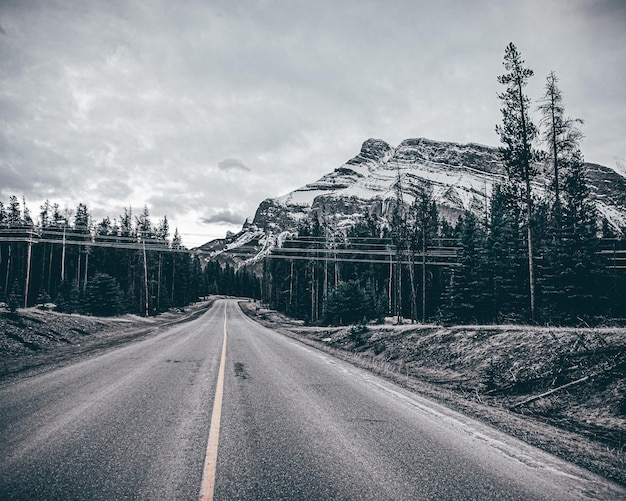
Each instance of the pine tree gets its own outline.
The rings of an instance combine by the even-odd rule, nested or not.
[[[83,233],[89,233],[90,221],[90,217],[88,209],[86,205],[80,202],[76,209],[74,219],[74,228],[76,232]]]
[[[453,268],[449,294],[450,298],[449,308],[451,317],[458,322],[463,323],[488,320],[485,316],[486,310],[482,294],[485,289],[483,262],[483,254],[484,236],[480,230],[476,217],[470,212],[466,212],[459,220],[457,228],[460,238],[459,267]]]
[[[97,225],[95,231],[96,229],[96,235],[106,236],[114,234],[112,232],[112,224],[110,218],[107,216],[102,219]]]
[[[120,236],[124,238],[131,238],[136,236],[133,226],[132,206],[129,208],[124,208],[124,213],[120,217]]]
[[[4,205],[2,201],[0,201],[0,228],[5,226],[7,223],[7,214]]]
[[[17,227],[23,225],[23,220],[22,218],[20,204],[16,196],[12,195],[9,199],[9,206],[7,212],[7,223],[9,227]]]
[[[407,230],[408,234],[407,243],[408,241],[411,256],[417,254],[421,256],[421,287],[421,318],[422,322],[426,322],[427,312],[427,306],[426,301],[428,288],[427,279],[427,252],[437,234],[439,217],[437,207],[430,194],[426,190],[422,189],[417,193],[413,204],[410,209],[410,223]],[[412,295],[414,295],[415,286],[412,286]],[[412,285],[416,280],[411,277]],[[416,303],[414,307],[416,314],[417,312]],[[413,302],[417,299],[413,297]]]
[[[30,211],[26,203],[25,197],[24,196],[22,202],[23,212],[23,224],[29,227],[33,227],[34,223],[30,214]]]
[[[597,314],[603,311],[603,278],[605,266],[599,253],[597,214],[585,176],[582,154],[577,150],[568,161],[563,187],[564,194],[563,215],[563,238],[562,245],[564,249],[563,285],[567,293],[568,302],[566,312],[568,320],[573,321],[582,316],[589,319],[593,312]]]
[[[169,222],[166,215],[159,222],[155,231],[156,237],[159,241],[167,243],[169,238]]]
[[[514,192],[515,186],[507,184],[494,186],[491,202],[490,215],[484,266],[486,283],[485,294],[486,304],[485,308],[486,316],[495,321],[510,319],[519,319],[520,311],[524,312],[527,307],[522,301],[528,287],[527,283],[528,273],[524,274],[523,238],[521,234],[522,207],[518,190]]]
[[[531,183],[537,172],[532,163],[533,155],[531,144],[537,133],[537,129],[530,119],[530,100],[524,93],[524,88],[527,84],[529,78],[534,74],[532,70],[524,67],[524,62],[514,44],[510,43],[505,50],[504,65],[507,72],[498,77],[498,82],[507,86],[506,91],[498,95],[503,105],[501,109],[503,121],[501,125],[496,125],[496,132],[500,135],[501,142],[505,145],[502,151],[508,176],[510,182],[519,186],[520,195],[526,210],[526,220],[529,297],[530,314],[531,320],[535,320],[535,281],[533,231],[532,225],[533,217],[533,199]]]
[[[57,286],[57,295],[55,299],[55,303],[57,306],[57,310],[62,312],[69,313],[77,312],[80,307],[80,292],[77,283],[74,281],[64,280]]]
[[[543,142],[547,148],[547,157],[550,163],[552,181],[550,187],[553,193],[553,201],[551,209],[551,220],[545,221],[552,234],[546,236],[542,283],[544,291],[546,318],[559,322],[573,322],[571,310],[573,288],[577,273],[596,260],[593,255],[589,255],[590,263],[573,265],[579,259],[575,257],[580,251],[578,242],[579,236],[588,241],[596,239],[595,215],[589,202],[589,191],[584,177],[582,157],[579,144],[583,136],[579,128],[583,121],[566,117],[562,94],[555,73],[551,72],[546,79],[545,94],[539,107],[542,114],[541,124],[545,129],[542,135]],[[586,237],[575,234],[579,232],[593,234]],[[594,220],[593,227],[589,232],[589,219]]]
[[[50,214],[51,208],[49,200],[46,199],[43,205],[40,206],[40,215],[39,213],[40,227],[43,229],[47,228],[51,225]]]
[[[377,317],[377,309],[372,294],[365,290],[361,285],[358,280],[351,280],[346,282],[341,282],[332,288],[326,300],[324,323],[331,325],[347,325],[354,324],[372,319]]]
[[[118,314],[122,311],[123,299],[123,294],[116,280],[112,276],[102,273],[98,273],[89,281],[85,288],[84,301],[84,307],[87,312],[97,316],[113,316]]]
[[[54,203],[52,206],[52,220],[51,224],[56,227],[62,227],[67,225],[67,222],[59,210],[60,208],[58,203]]]
[[[572,119],[565,116],[562,93],[558,86],[558,79],[555,73],[551,72],[546,79],[545,93],[542,99],[539,108],[542,114],[541,124],[545,129],[542,135],[542,139],[547,148],[548,156],[552,169],[552,188],[554,192],[554,199],[553,210],[554,216],[557,221],[557,229],[560,225],[561,209],[561,178],[564,165],[578,147],[582,134],[578,128],[583,122],[579,119]]]
[[[150,219],[149,208],[145,205],[143,210],[139,218],[136,218],[136,224],[137,232],[142,239],[148,239],[152,237],[152,225]]]

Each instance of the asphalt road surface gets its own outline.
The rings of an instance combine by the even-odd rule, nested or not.
[[[235,300],[221,300],[199,319],[172,327],[149,338],[44,374],[4,383],[0,389],[0,500],[178,499],[263,500],[379,500],[626,499],[626,490],[384,380],[253,323],[242,314]]]

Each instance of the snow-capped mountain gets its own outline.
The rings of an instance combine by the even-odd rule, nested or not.
[[[380,139],[369,139],[364,142],[358,155],[319,180],[280,197],[266,199],[259,205],[252,223],[246,222],[240,233],[202,245],[199,249],[212,258],[228,251],[229,261],[239,264],[262,257],[296,229],[303,219],[315,215],[338,231],[352,225],[367,212],[378,217],[385,217],[391,202],[396,200],[399,186],[405,203],[410,204],[418,190],[423,189],[430,193],[437,204],[441,215],[452,222],[466,209],[484,215],[493,186],[504,179],[504,168],[497,148],[476,144],[459,144],[419,138],[404,140],[396,149]],[[588,180],[598,209],[616,228],[626,225],[626,178],[609,168],[595,164],[587,164]],[[535,183],[535,191],[542,192],[547,181],[539,175]]]

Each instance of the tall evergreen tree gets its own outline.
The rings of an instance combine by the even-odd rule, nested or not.
[[[13,227],[22,226],[23,222],[20,204],[16,196],[12,195],[9,199],[9,204],[7,212],[7,222],[9,227]]]
[[[562,95],[555,72],[551,72],[546,79],[545,94],[542,99],[539,108],[542,114],[541,124],[544,128],[542,138],[547,150],[547,159],[549,160],[552,180],[550,185],[554,199],[551,210],[551,218],[547,225],[551,230],[552,236],[546,239],[543,272],[544,293],[547,316],[557,322],[573,322],[575,317],[572,312],[574,297],[581,297],[582,291],[574,284],[581,279],[581,274],[588,274],[596,262],[597,241],[596,215],[589,198],[590,194],[584,174],[584,165],[579,145],[583,135],[579,127],[583,122],[579,119],[572,119],[566,116]],[[585,289],[590,292],[593,284]],[[586,305],[592,299],[588,295]],[[586,246],[595,249],[591,252]],[[588,277],[582,281],[587,281],[592,277]]]
[[[135,236],[135,232],[133,226],[132,207],[128,208],[124,208],[124,213],[120,217],[120,233],[121,237],[129,238]]]
[[[533,235],[532,223],[533,219],[533,196],[531,183],[536,174],[536,170],[533,165],[532,142],[537,134],[537,129],[530,118],[530,100],[524,92],[524,88],[534,73],[531,69],[525,67],[520,54],[514,44],[510,43],[505,50],[504,65],[506,72],[498,77],[498,82],[506,86],[506,91],[498,95],[502,103],[502,124],[495,127],[504,146],[502,152],[510,183],[519,185],[520,194],[526,209],[526,230],[529,285],[529,303],[531,320],[535,320],[535,277]]]
[[[568,161],[574,151],[578,149],[578,145],[582,135],[578,127],[583,123],[581,119],[572,119],[565,116],[562,93],[558,85],[558,79],[555,73],[551,72],[546,78],[545,93],[540,102],[539,110],[542,114],[541,124],[544,128],[542,139],[547,148],[548,157],[552,168],[552,187],[554,194],[553,211],[557,229],[560,225],[561,211],[561,179],[564,163]]]
[[[169,222],[166,215],[159,222],[155,231],[156,238],[161,242],[167,243],[170,235],[169,232]]]
[[[50,202],[46,199],[43,205],[40,206],[39,223],[42,229],[49,227],[51,223],[50,215],[51,209]]]
[[[51,224],[56,227],[60,227],[64,226],[68,223],[67,222],[59,210],[60,208],[57,202],[52,205],[52,220]]]
[[[148,207],[144,204],[144,208],[140,216],[136,220],[136,226],[138,234],[141,238],[146,240],[152,238],[152,224],[150,220],[150,216]]]
[[[74,218],[74,228],[76,232],[83,233],[88,233],[90,225],[90,217],[88,209],[86,205],[80,202],[78,206],[77,206]]]

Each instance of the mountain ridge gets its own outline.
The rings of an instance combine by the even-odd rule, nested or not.
[[[282,196],[264,199],[258,207],[252,222],[245,222],[240,233],[207,243],[197,248],[211,259],[236,249],[245,248],[246,252],[230,255],[226,260],[237,266],[260,259],[289,235],[294,233],[303,220],[315,216],[324,221],[336,231],[344,231],[358,221],[367,212],[372,216],[384,218],[389,209],[391,200],[396,200],[399,185],[405,203],[410,204],[419,190],[428,190],[437,204],[441,216],[453,223],[466,209],[478,214],[486,214],[493,186],[505,179],[506,174],[499,148],[475,143],[464,144],[420,138],[405,139],[395,148],[381,139],[371,138],[364,141],[358,154],[340,166],[318,179]],[[616,229],[626,226],[626,178],[608,167],[597,164],[586,163],[587,175],[592,197],[600,214]],[[536,193],[545,192],[548,180],[541,172],[542,165],[537,164],[541,171],[533,183]]]

